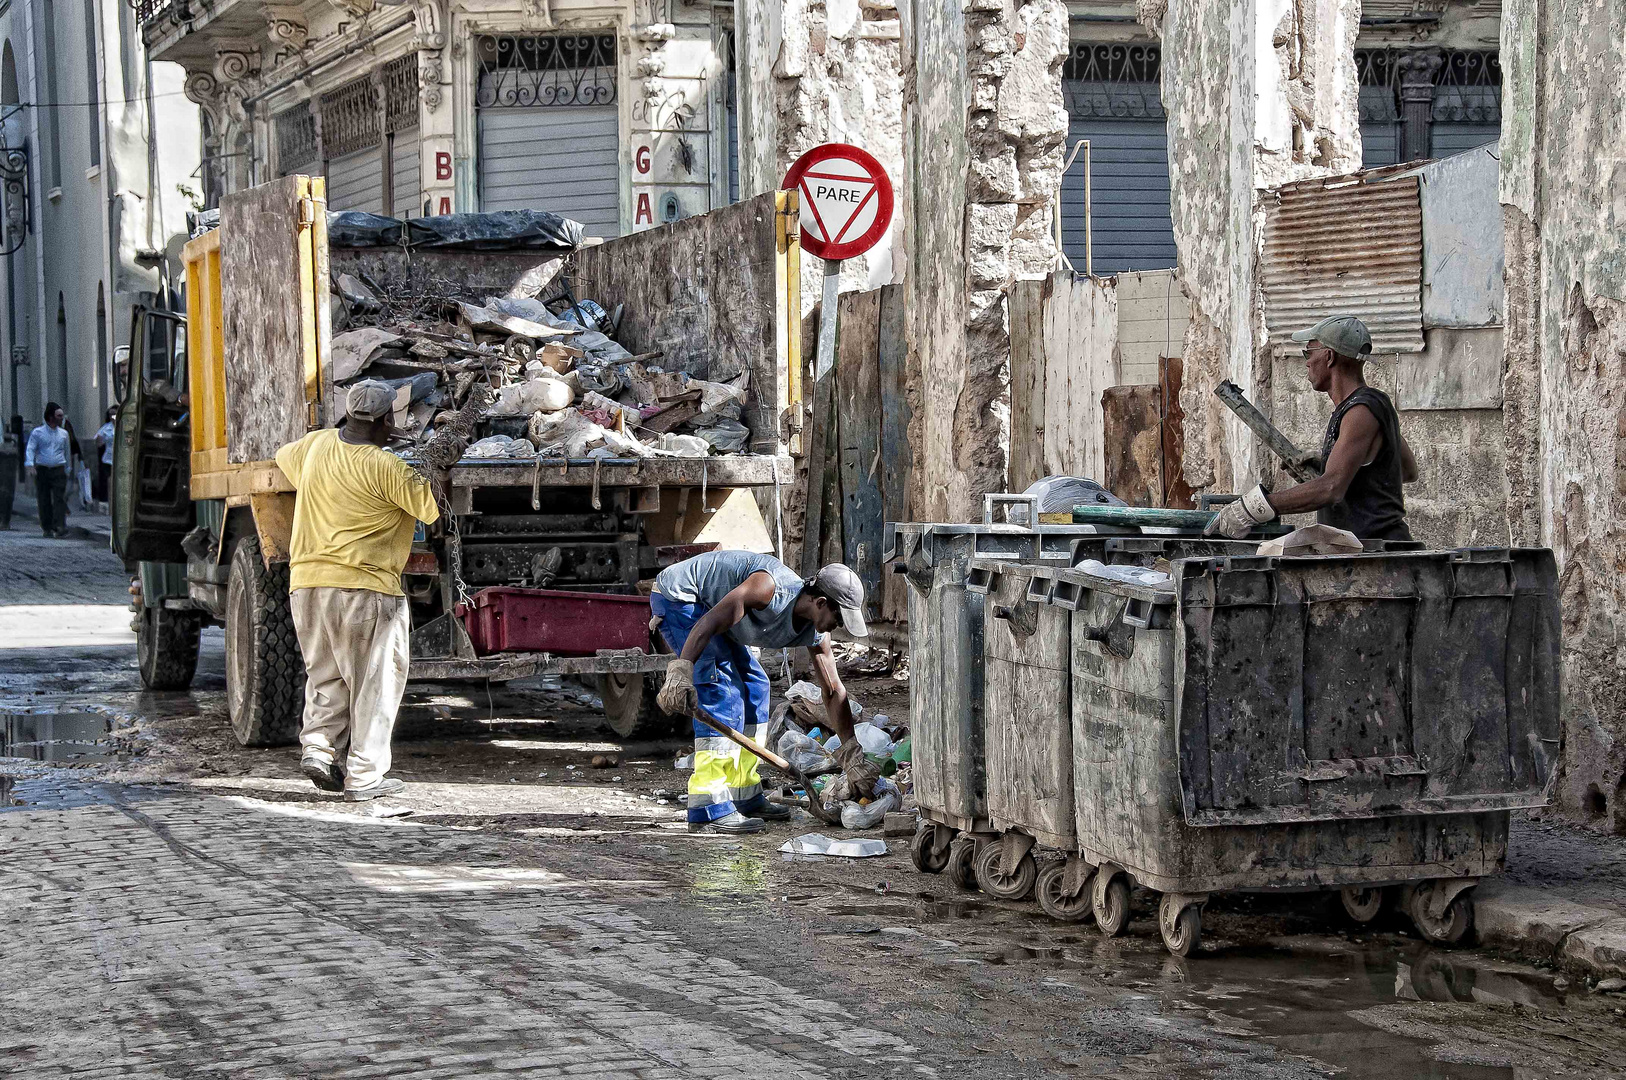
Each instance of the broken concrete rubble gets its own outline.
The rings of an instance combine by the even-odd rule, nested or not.
[[[343,419],[343,388],[362,378],[378,379],[403,388],[395,419],[398,433],[410,442],[426,442],[437,433],[437,418],[466,405],[476,384],[492,392],[468,438],[470,458],[702,456],[743,452],[750,434],[738,418],[749,393],[747,374],[723,384],[659,368],[659,351],[633,356],[600,327],[613,328],[617,319],[593,304],[565,296],[549,305],[534,297],[488,296],[483,303],[423,296],[393,296],[375,283],[345,273],[333,281],[333,302],[346,329],[335,333],[330,353],[336,418]]]

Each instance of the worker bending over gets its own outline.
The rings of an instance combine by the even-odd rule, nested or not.
[[[384,383],[370,380],[352,386],[346,397],[348,415],[343,428],[318,430],[278,450],[275,462],[296,490],[290,561],[291,609],[307,675],[301,742],[301,770],[323,791],[343,791],[346,800],[361,801],[401,792],[405,784],[389,776],[392,732],[408,675],[410,619],[401,581],[417,522],[434,523],[440,514],[428,483],[400,458],[381,449],[389,441],[395,390]]]
[[[700,708],[715,720],[761,744],[769,721],[770,680],[749,648],[808,647],[829,723],[842,742],[838,759],[844,763],[861,750],[853,732],[853,715],[835,664],[829,632],[840,624],[854,638],[868,635],[861,611],[865,592],[856,574],[846,566],[832,563],[807,582],[774,557],[739,549],[706,553],[667,568],[658,577],[650,600],[662,638],[680,655],[669,663],[658,704],[668,714],[694,716]],[[765,820],[788,820],[790,809],[769,802],[762,790],[755,756],[695,721],[694,759],[688,791],[688,817],[690,832],[753,833],[765,828]]]
[[[1416,481],[1418,472],[1413,453],[1400,433],[1397,412],[1388,395],[1366,384],[1363,368],[1372,347],[1368,328],[1355,316],[1343,315],[1325,318],[1313,327],[1293,333],[1292,340],[1307,343],[1304,354],[1311,386],[1330,397],[1334,406],[1320,451],[1324,469],[1322,476],[1275,493],[1258,486],[1238,500],[1223,507],[1204,532],[1240,540],[1256,526],[1282,515],[1316,511],[1318,522],[1349,531],[1362,540],[1409,540],[1402,485]]]

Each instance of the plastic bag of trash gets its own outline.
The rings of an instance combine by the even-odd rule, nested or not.
[[[738,453],[744,450],[750,433],[744,424],[733,420],[723,420],[715,425],[696,430],[695,434],[702,438],[718,453]]]
[[[788,727],[780,736],[776,746],[777,752],[799,770],[809,774],[827,771],[835,767],[835,759],[817,741],[802,733]]]
[[[1169,574],[1148,568],[1126,565],[1106,565],[1096,560],[1086,559],[1076,568],[1093,576],[1151,588],[1173,590],[1172,580]]]
[[[519,457],[528,458],[534,456],[534,451],[530,442],[524,439],[516,439],[503,435],[493,435],[478,441],[468,447],[464,454],[465,458],[488,459],[513,458]]]
[[[568,408],[574,401],[575,394],[569,385],[561,380],[549,378],[535,378],[501,387],[494,402],[487,410],[489,416],[528,416],[537,412],[556,413]]]
[[[887,813],[898,809],[901,804],[901,793],[891,781],[883,777],[875,781],[874,794],[868,803],[853,801],[847,802],[842,806],[840,814],[843,827],[850,830],[870,829],[881,825]]]
[[[895,744],[885,731],[869,721],[855,724],[854,733],[866,754],[885,756],[889,754]]]
[[[1099,505],[1122,506],[1127,505],[1092,479],[1067,476],[1049,476],[1034,482],[1022,494],[1038,496],[1039,513],[1069,513],[1076,505]],[[1007,521],[1012,524],[1029,524],[1027,506],[1023,504],[1014,504],[1007,508]]]

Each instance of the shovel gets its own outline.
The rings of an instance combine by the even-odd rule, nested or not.
[[[827,824],[840,826],[840,815],[827,810],[823,805],[809,776],[782,757],[758,744],[709,716],[704,709],[699,709],[694,717],[711,730],[733,742],[797,781],[807,794],[807,802],[803,806],[817,818]]]

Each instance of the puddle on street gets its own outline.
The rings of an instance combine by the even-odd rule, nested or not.
[[[1425,1042],[1376,1028],[1352,1015],[1363,1010],[1409,1002],[1455,1003],[1497,1007],[1518,1006],[1546,1014],[1563,1012],[1567,999],[1548,973],[1498,963],[1474,952],[1440,950],[1379,930],[1355,939],[1315,930],[1262,933],[1236,925],[1236,916],[1250,920],[1262,913],[1253,907],[1234,913],[1219,911],[1204,929],[1209,947],[1187,960],[1168,956],[1156,934],[1154,914],[1137,906],[1128,934],[1110,939],[1099,935],[1089,923],[1067,926],[1004,904],[919,893],[852,896],[867,891],[852,886],[820,914],[857,920],[851,934],[882,921],[898,926],[936,927],[962,939],[942,960],[1047,969],[1066,982],[1068,972],[1078,973],[1078,985],[1101,984],[1181,1002],[1207,1010],[1223,1031],[1266,1039],[1284,1053],[1305,1055],[1338,1067],[1344,1080],[1408,1077],[1471,1080],[1514,1077],[1513,1068],[1432,1060]],[[1306,915],[1289,904],[1268,906],[1291,925]],[[1483,1050],[1463,1027],[1457,1049]],[[967,940],[955,926],[978,930],[980,940]],[[1467,1055],[1496,1060],[1495,1052]]]
[[[106,715],[84,712],[27,713],[0,713],[0,759],[6,757],[62,764],[108,760],[115,756],[111,740],[112,720]]]

